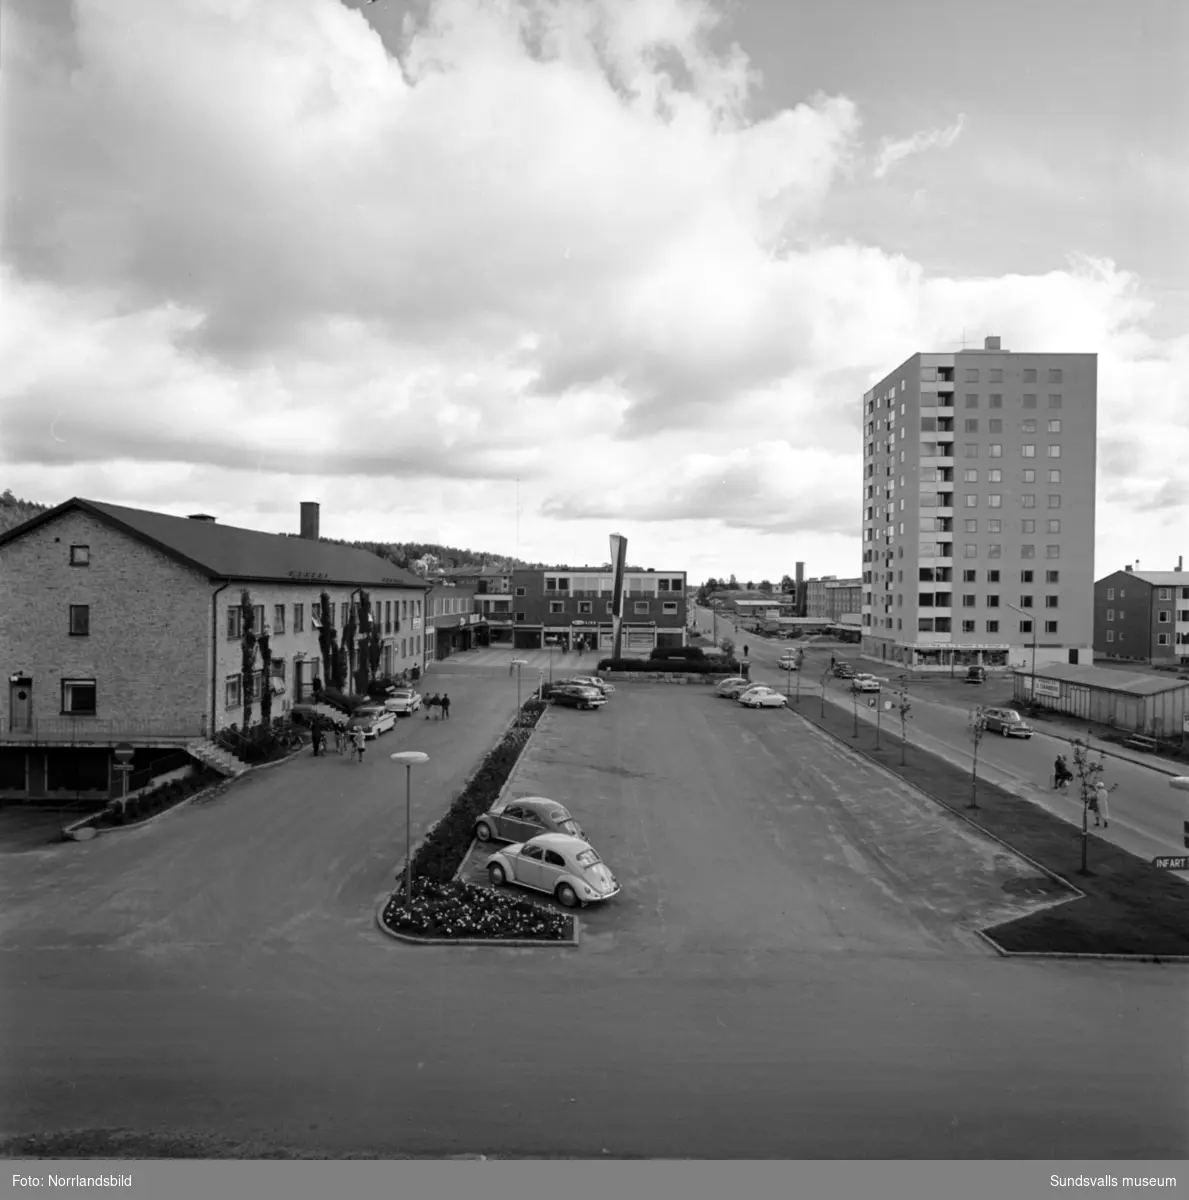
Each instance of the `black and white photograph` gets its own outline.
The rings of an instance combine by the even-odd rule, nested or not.
[[[678,1164],[785,1164],[767,1193],[972,1195],[974,1165],[1003,1168],[995,1195],[1178,1188],[1189,1134],[1189,5],[1165,0],[343,0],[6,0],[0,13],[3,211],[0,221],[0,1142],[17,1191],[173,1195],[169,1159],[443,1165],[442,1195],[489,1187],[495,1164],[554,1162],[518,1195],[691,1189]],[[831,1175],[877,1163],[955,1168],[954,1179]],[[670,1175],[598,1175],[607,1163],[670,1164]],[[385,1194],[423,1190],[392,1173]]]

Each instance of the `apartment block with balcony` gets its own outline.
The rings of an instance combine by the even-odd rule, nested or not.
[[[74,498],[0,535],[0,657],[9,683],[0,701],[0,797],[39,797],[62,791],[93,793],[115,787],[111,758],[115,745],[183,751],[231,725],[243,726],[246,711],[242,665],[242,592],[250,593],[257,630],[268,630],[272,660],[269,680],[258,670],[251,681],[254,722],[260,719],[259,699],[266,687],[274,694],[273,715],[281,715],[324,674],[319,636],[322,594],[329,596],[332,622],[339,634],[366,591],[379,635],[380,673],[392,673],[421,660],[422,606],[427,584],[372,553],[319,540],[316,505],[303,505],[301,538],[223,526],[207,514],[179,517]]]
[[[1128,566],[1097,581],[1094,586],[1094,652],[1100,657],[1171,667],[1189,667],[1189,576],[1182,571],[1183,557],[1173,571],[1156,572],[1140,571]]]
[[[1001,349],[998,338],[987,338],[983,348],[945,354],[915,353],[863,396],[863,653],[869,657],[922,670],[951,670],[969,665],[1022,665],[1035,651],[1037,664],[1091,661],[1093,641],[1093,575],[1097,406],[1097,356],[1093,354],[1015,353]]]
[[[493,643],[506,633],[515,648],[532,649],[552,644],[570,650],[580,639],[599,651],[610,652],[613,642],[612,610],[613,576],[609,568],[585,567],[541,569],[525,569],[514,572],[509,611],[495,610],[505,599],[497,596],[488,608]],[[645,655],[656,647],[685,645],[687,618],[687,585],[685,572],[628,570],[624,579],[623,625],[623,650],[626,655]]]

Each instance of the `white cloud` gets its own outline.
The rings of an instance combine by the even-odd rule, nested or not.
[[[392,58],[360,13],[326,0],[261,7],[243,0],[80,0],[72,11],[27,0],[4,15],[10,171],[23,185],[8,198],[0,315],[0,459],[14,492],[51,502],[75,493],[178,511],[215,510],[228,522],[292,529],[299,499],[322,496],[328,534],[425,539],[463,528],[468,545],[510,551],[516,541],[515,480],[521,480],[520,549],[537,558],[605,557],[606,524],[614,519],[671,565],[778,577],[793,557],[841,575],[858,569],[859,397],[869,384],[916,350],[955,348],[964,329],[1000,334],[1009,348],[1098,351],[1102,392],[1103,544],[1115,558],[1130,541],[1133,513],[1189,524],[1175,484],[1187,451],[1186,345],[1146,338],[1143,282],[1111,263],[1078,258],[1049,275],[949,280],[879,246],[822,238],[822,215],[860,152],[861,113],[847,96],[816,95],[758,122],[748,112],[756,78],[742,49],[713,50],[714,9],[677,0],[442,1]]]
[[[912,155],[935,149],[947,149],[955,143],[962,132],[966,122],[966,114],[959,114],[957,121],[952,125],[941,129],[919,131],[904,139],[884,139],[874,169],[874,177],[878,179],[886,176],[892,167]]]

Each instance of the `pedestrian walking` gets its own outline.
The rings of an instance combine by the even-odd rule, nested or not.
[[[835,656],[832,656],[830,665],[832,670],[836,665],[836,660]]]
[[[1059,754],[1055,760],[1054,775],[1054,788],[1058,790],[1064,790],[1073,777],[1065,759],[1064,755]]]
[[[449,718],[450,710],[450,700],[448,694],[443,694],[440,701],[440,705],[442,716],[447,719]]]
[[[745,659],[749,657],[749,647],[746,643],[743,648],[743,654]]]
[[[361,727],[357,727],[353,732],[353,738],[356,752],[360,763],[364,762],[364,755],[366,747],[366,736],[364,731]]]
[[[426,698],[424,703],[425,713],[425,718],[427,721],[430,717],[430,712],[436,701],[436,695],[431,695]]]
[[[313,756],[319,756],[321,750],[323,745],[323,730],[320,722],[316,720],[312,726],[312,742]]]
[[[1091,807],[1095,813],[1095,826],[1099,825],[1100,819],[1103,827],[1109,827],[1109,792],[1103,780],[1099,779],[1095,786],[1095,792]]]

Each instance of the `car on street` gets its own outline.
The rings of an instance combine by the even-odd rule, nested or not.
[[[741,705],[751,708],[762,708],[766,707],[783,708],[787,706],[787,701],[785,695],[769,687],[760,686],[749,690],[741,695],[738,700]]]
[[[499,887],[507,883],[539,891],[552,896],[565,907],[570,908],[607,900],[620,892],[619,884],[592,846],[580,838],[560,833],[546,833],[504,848],[489,859],[485,867],[492,886]]]
[[[584,710],[599,708],[606,704],[606,698],[599,688],[568,685],[554,685],[549,693],[549,699],[554,705],[569,706]]]
[[[1013,737],[1032,738],[1034,731],[1031,726],[1014,709],[1004,708],[986,708],[984,712],[984,724],[986,731],[998,733],[1005,737]]]
[[[797,652],[793,651],[787,651],[783,653],[778,661],[778,668],[791,671],[799,669],[798,658]]]
[[[985,682],[986,678],[986,669],[981,666],[969,666],[965,679],[965,683],[981,684]]]
[[[596,676],[580,675],[562,681],[563,684],[598,688],[604,695],[612,693],[616,690],[614,685]]]
[[[422,707],[422,696],[413,689],[402,688],[395,690],[386,696],[384,703],[384,707],[397,716],[408,716]]]
[[[357,729],[362,729],[366,738],[375,739],[381,733],[394,728],[396,719],[395,714],[384,707],[379,705],[362,707],[355,710],[347,721],[348,734]]]
[[[852,691],[859,692],[872,692],[879,693],[881,690],[881,682],[874,676],[867,674],[853,676],[851,684]]]
[[[567,809],[556,801],[543,797],[520,797],[500,801],[475,821],[474,837],[481,842],[496,840],[514,843],[523,842],[545,833],[560,833],[579,838],[585,841],[589,840]]]
[[[843,678],[853,678],[856,673],[854,667],[848,663],[840,662],[835,665],[833,669],[833,673],[836,677]]]

